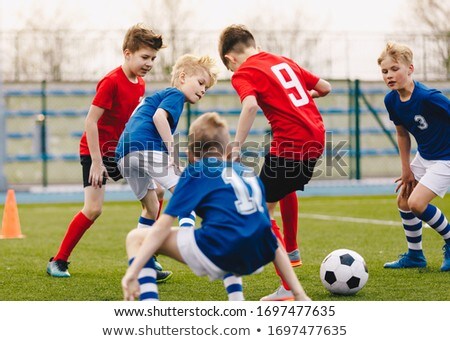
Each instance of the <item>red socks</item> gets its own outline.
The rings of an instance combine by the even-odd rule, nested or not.
[[[54,258],[54,260],[62,260],[67,261],[71,253],[88,228],[92,225],[94,221],[89,220],[81,211],[75,215],[73,219],[69,225],[66,233],[58,251],[58,252]]]
[[[155,220],[157,220],[159,217],[162,210],[164,200],[162,199],[160,200],[159,201],[159,209]]]
[[[285,246],[287,252],[291,252],[298,249],[297,239],[298,225],[298,201],[296,192],[294,191],[289,194],[279,201],[280,206],[280,210],[283,224],[283,230]]]

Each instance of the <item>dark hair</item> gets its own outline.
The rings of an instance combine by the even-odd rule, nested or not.
[[[252,47],[256,47],[256,43],[254,37],[250,31],[243,25],[231,25],[224,29],[220,35],[219,44],[219,54],[221,59],[225,66],[227,66],[228,62],[225,57],[225,55],[232,51],[242,53],[245,48]]]
[[[162,48],[167,47],[163,45],[162,35],[156,33],[151,29],[147,27],[144,24],[140,23],[129,28],[124,38],[122,50],[124,51],[127,49],[132,52],[135,52],[144,47],[149,47],[157,51]]]

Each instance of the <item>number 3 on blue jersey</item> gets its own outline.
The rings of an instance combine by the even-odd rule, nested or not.
[[[422,130],[424,130],[428,128],[428,124],[425,119],[422,115],[416,115],[415,114],[414,119],[418,124],[418,128]]]
[[[233,168],[225,168],[222,172],[222,178],[225,183],[231,185],[236,196],[237,200],[235,201],[235,205],[238,212],[243,215],[248,215],[256,212],[257,211],[263,212],[264,210],[262,203],[262,192],[258,182],[255,176],[249,172],[240,177]],[[251,196],[248,187],[250,187],[252,195]]]

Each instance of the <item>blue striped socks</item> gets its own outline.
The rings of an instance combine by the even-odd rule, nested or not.
[[[422,221],[418,218],[410,211],[404,211],[399,209],[400,214],[402,221],[403,226],[407,241],[409,251],[413,253],[419,251],[422,253]]]
[[[223,280],[224,286],[227,292],[229,301],[244,301],[243,289],[242,284],[242,278],[234,275],[230,273],[229,273],[225,275]]]
[[[244,300],[242,284],[242,278],[234,276],[234,275],[230,273],[225,275],[223,280],[224,286],[227,292],[229,301],[242,301]],[[188,217],[179,217],[179,228],[195,228],[195,223],[196,215],[193,210]]]
[[[440,209],[430,204],[429,203],[424,212],[418,217],[430,225],[434,230],[440,234],[445,241],[447,245],[450,245],[450,225],[447,219],[444,215],[440,210]]]
[[[155,267],[155,263],[154,258],[150,258],[150,259],[147,263],[142,269],[139,273],[138,278],[140,289],[140,295],[139,300],[142,301],[148,301],[146,300],[152,301],[159,300],[158,290],[156,282],[156,276],[157,276]],[[133,262],[134,258],[129,260],[129,265]]]
[[[138,221],[137,228],[148,228],[152,226],[154,224],[155,220],[146,218],[141,216],[140,216]]]

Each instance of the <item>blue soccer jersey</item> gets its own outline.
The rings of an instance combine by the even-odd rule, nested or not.
[[[135,151],[148,150],[163,151],[167,152],[167,149],[153,121],[153,116],[158,108],[164,109],[168,114],[168,120],[172,135],[174,134],[184,107],[185,97],[183,93],[177,88],[167,88],[157,92],[150,96],[145,98],[135,110],[127,123],[118,143],[116,150],[116,160],[121,159],[129,153]]]
[[[202,218],[202,227],[195,230],[195,239],[200,250],[217,266],[225,271],[240,275],[250,274],[274,259],[277,246],[277,241],[271,229],[271,224],[265,203],[263,187],[260,181],[251,170],[234,163],[228,163],[212,158],[202,160],[188,166],[183,173],[167,206],[165,213],[174,217],[179,216],[186,216],[192,211]]]
[[[385,96],[385,104],[388,111],[390,119],[397,125],[401,125],[407,129],[415,138],[418,146],[418,151],[423,158],[429,160],[450,160],[450,100],[439,91],[435,89],[431,89],[419,82],[414,81],[415,86],[411,97],[408,101],[402,102],[397,91],[392,91]]]

